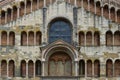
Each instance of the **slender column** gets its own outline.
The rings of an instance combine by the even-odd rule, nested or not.
[[[115,20],[117,23],[117,11],[115,11]]]
[[[7,45],[9,45],[9,31],[7,34]]]
[[[11,22],[13,19],[13,14],[14,16],[13,12],[13,9],[11,9]]]
[[[113,44],[112,44],[114,47],[114,34],[113,37]]]
[[[36,45],[36,32],[34,32],[34,45]]]
[[[88,0],[88,11],[90,11],[90,1]]]
[[[83,9],[83,0],[81,0],[81,6]]]
[[[92,31],[92,44],[94,47],[94,33]]]
[[[87,62],[85,62],[85,79],[87,76]]]
[[[29,45],[28,36],[29,38],[28,30],[27,32],[27,46]]]
[[[111,19],[110,8],[109,10],[109,19]]]
[[[31,13],[32,11],[33,6],[32,3],[33,5],[33,0],[31,0]]]
[[[94,77],[94,63],[92,63],[92,77]]]
[[[75,76],[78,76],[78,61],[75,61]]]
[[[37,0],[37,9],[39,9],[39,0]]]
[[[95,9],[94,10],[96,15],[96,3],[94,1],[94,5]]]
[[[77,1],[75,0],[74,3],[75,6],[77,6]]]
[[[7,23],[7,12],[5,12],[5,23]]]
[[[103,18],[103,5],[101,8],[101,14]]]
[[[101,27],[103,27],[103,5],[101,8]]]
[[[115,61],[113,61],[113,77],[115,77],[114,65]]]
[[[28,62],[26,62],[26,78],[28,78]]]
[[[19,18],[20,14],[20,7],[18,7],[17,10],[17,18]]]
[[[26,14],[27,4],[26,0],[25,0],[25,4],[24,15]]]
[[[46,0],[44,0],[44,7],[46,7]]]
[[[55,67],[56,72],[54,73],[58,75],[58,63],[59,62],[55,61],[55,65],[56,69]],[[72,64],[73,66],[73,63]],[[50,73],[50,75],[51,75],[51,74]]]
[[[7,77],[9,77],[9,62],[7,62]]]
[[[85,45],[86,47],[86,32],[84,36],[85,36],[84,46]]]
[[[45,63],[43,60],[42,65],[42,76],[45,76],[44,68],[45,66],[44,67]]]
[[[36,69],[35,65],[35,61],[34,64],[34,75],[33,73],[35,79],[35,74],[36,70],[35,67]]]

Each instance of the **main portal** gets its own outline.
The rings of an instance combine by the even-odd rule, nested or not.
[[[49,65],[48,69],[49,73],[49,76],[71,76],[72,74],[72,61],[70,57],[67,53],[60,51],[54,53],[50,56],[49,61]]]

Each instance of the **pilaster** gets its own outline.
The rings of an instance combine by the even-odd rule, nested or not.
[[[74,34],[72,35],[75,36],[73,42],[74,40],[74,45],[77,45],[78,44],[78,40],[76,39],[78,39],[77,26],[78,14],[78,10],[76,9],[79,9],[75,6],[73,9],[73,24],[74,22],[73,31]]]
[[[42,29],[43,39],[42,37],[43,41],[42,39],[43,42],[41,43],[46,43],[46,39],[47,41],[46,36],[46,24],[45,26],[46,22],[47,15],[46,17],[47,13],[47,8],[45,7],[43,7],[43,31]]]
[[[100,77],[105,77],[106,75],[106,67],[105,63],[101,62],[100,65]]]

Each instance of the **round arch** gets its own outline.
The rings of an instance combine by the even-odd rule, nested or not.
[[[73,75],[74,69],[74,64],[71,63],[74,62],[78,59],[77,54],[73,47],[71,47],[71,46],[64,43],[62,44],[55,44],[58,43],[63,43],[58,41],[57,42],[49,45],[47,49],[43,50],[43,54],[42,52],[43,56],[43,59],[42,60],[46,62],[45,65],[46,65],[45,70],[45,72],[49,72],[44,75],[55,76],[65,76],[63,75],[68,76],[69,76]],[[57,68],[60,67],[61,65],[62,67],[61,69],[63,70],[61,74],[60,72],[60,75],[55,73],[53,74],[50,73],[55,72],[56,72]],[[68,71],[69,71],[69,75],[68,72],[66,70],[67,68],[65,69],[63,69],[63,67],[67,66],[68,68],[68,66],[69,65],[70,66],[71,66]],[[61,58],[61,56],[64,56],[62,55],[66,55],[64,57],[69,57],[69,60],[64,60],[63,57]],[[57,57],[57,59],[56,60],[52,60],[50,59],[51,57],[52,56],[55,58]],[[54,65],[55,64],[59,66],[56,68]],[[55,67],[55,71],[52,67],[52,66]],[[60,63],[66,63],[64,64],[63,65]],[[57,54],[58,52],[60,54],[57,55]],[[57,64],[54,62],[57,61]],[[55,53],[56,55],[54,56],[53,56]],[[69,64],[68,65],[65,65],[66,64],[67,64]],[[54,71],[51,71],[52,70]]]
[[[60,16],[55,16],[50,18],[47,23],[47,27],[49,27],[50,23],[56,20],[60,19],[68,21],[71,25],[72,26],[73,26],[73,22],[69,19],[71,18],[67,18],[69,17],[58,15]]]
[[[77,55],[75,51],[70,47],[65,45],[57,45],[53,46],[47,49],[44,54],[43,57],[46,61],[48,61],[50,56],[54,53],[58,51],[60,51],[64,52],[70,56],[72,60],[72,61],[76,61],[74,60],[77,59]]]

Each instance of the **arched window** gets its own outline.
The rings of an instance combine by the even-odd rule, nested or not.
[[[94,76],[96,77],[100,77],[100,64],[99,60],[95,60],[94,63]]]
[[[37,60],[35,64],[36,69],[35,67],[36,75],[36,76],[40,76],[42,71],[41,70],[42,66],[41,65],[41,61],[39,60]]]
[[[25,7],[25,3],[24,2],[20,2],[20,16],[23,16],[24,15]]]
[[[15,6],[13,6],[13,19],[14,21],[17,17],[17,7]]]
[[[21,71],[20,69],[21,73],[21,77],[26,77],[26,62],[27,61],[23,60],[21,62]]]
[[[113,35],[111,31],[107,31],[106,34],[106,46],[109,46],[113,45]]]
[[[88,0],[83,0],[83,5],[84,9],[88,10]]]
[[[100,36],[99,32],[95,32],[94,35],[94,44],[95,46],[99,46],[100,44]]]
[[[110,10],[111,20],[115,21],[115,8],[113,6]]]
[[[40,31],[37,31],[36,34],[36,45],[40,45],[41,43],[42,35]]]
[[[120,60],[116,60],[114,64],[114,76],[116,77],[120,77]]]
[[[7,10],[7,22],[10,22],[11,20],[11,9],[9,7]]]
[[[61,18],[60,17],[60,21],[59,19],[55,20],[57,19],[54,20],[50,23],[48,35],[49,35],[49,43],[51,43],[57,40],[59,40],[59,39],[67,42],[70,43],[72,42],[72,28],[70,22]]]
[[[2,60],[1,63],[1,76],[3,77],[7,77],[7,62],[4,60]]]
[[[32,31],[30,31],[28,37],[28,45],[34,45],[34,32]]]
[[[1,37],[1,45],[6,46],[7,44],[7,32],[5,31],[3,31]]]
[[[120,8],[117,12],[117,22],[119,22],[120,24]]]
[[[101,14],[101,5],[99,1],[97,2],[96,3],[96,14],[100,16]]]
[[[4,24],[5,22],[5,11],[2,10],[1,13],[1,24]]]
[[[120,31],[116,31],[114,34],[114,45],[119,46],[120,44]]]
[[[27,45],[27,34],[24,30],[21,34],[21,45]]]
[[[39,8],[43,8],[44,0],[39,0]]]
[[[85,64],[84,60],[80,60],[79,63],[79,75],[81,76],[85,76]]]
[[[112,60],[108,59],[110,60],[107,60],[106,65],[106,76],[109,77],[113,77],[113,64]]]
[[[95,11],[94,0],[90,0],[90,11],[94,13],[95,13]]]
[[[105,18],[109,19],[109,10],[108,5],[105,5],[103,8],[103,14]]]
[[[9,45],[11,46],[15,45],[15,33],[14,32],[10,32],[9,35]]]
[[[15,67],[14,62],[15,61],[11,60],[9,62],[9,77],[14,77],[15,72],[13,71],[15,71]]]
[[[32,10],[34,11],[37,10],[37,4],[38,6],[37,0],[33,0],[33,5],[31,6],[33,6]]]
[[[92,77],[92,62],[93,61],[89,60],[87,62],[87,75],[88,77]]]
[[[31,11],[31,1],[29,0],[27,0],[26,11],[26,13],[30,13]]]
[[[85,44],[85,36],[84,32],[79,32],[79,44],[82,46],[86,45]]]
[[[86,46],[91,46],[92,44],[92,32],[88,31],[90,32],[87,32],[86,37]]]
[[[30,60],[28,63],[28,75],[29,77],[33,77],[34,71],[34,65],[33,61]]]

